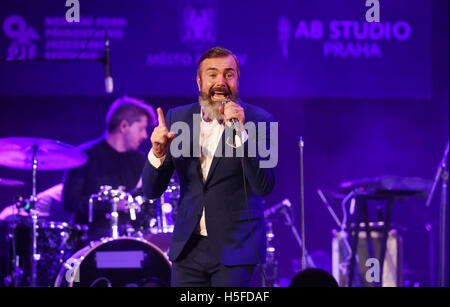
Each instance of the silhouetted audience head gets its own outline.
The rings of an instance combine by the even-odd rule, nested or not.
[[[308,268],[296,274],[292,280],[289,287],[338,287],[338,283],[336,281],[333,276],[324,270],[316,268]]]

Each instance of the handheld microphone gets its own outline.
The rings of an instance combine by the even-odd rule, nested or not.
[[[107,34],[107,30],[105,30],[105,38],[104,53],[104,57],[103,61],[105,69],[105,92],[108,93],[112,93],[114,88],[112,75],[111,74],[111,65],[110,46],[110,42]]]
[[[242,134],[238,120],[234,118],[233,117],[230,121],[233,134],[227,139],[228,144],[233,144],[233,147],[236,143],[236,138],[235,138],[237,135],[242,142]],[[222,105],[224,106],[228,103],[233,101],[232,100],[228,98],[227,98],[222,101]]]
[[[233,127],[236,131],[240,131],[240,129],[238,129],[239,125],[239,123],[237,119],[233,118],[232,120],[231,118],[231,123]],[[232,100],[228,98],[227,98],[222,101],[222,105],[224,106],[230,102],[232,102]]]
[[[278,212],[285,207],[286,207],[290,208],[291,206],[290,200],[286,198],[281,202],[264,211],[264,217],[266,218]]]

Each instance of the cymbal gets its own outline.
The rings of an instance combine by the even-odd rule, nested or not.
[[[37,170],[63,170],[78,167],[84,164],[88,160],[86,153],[71,145],[55,140],[39,138],[13,137],[0,139],[0,165],[12,168],[28,170],[32,170],[33,160],[33,147],[36,147]]]
[[[24,185],[24,182],[22,181],[9,179],[0,177],[0,186],[20,186]]]

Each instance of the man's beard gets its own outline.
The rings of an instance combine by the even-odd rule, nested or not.
[[[212,120],[223,120],[224,118],[223,114],[220,112],[220,108],[222,105],[222,103],[218,101],[212,101],[211,97],[214,95],[214,91],[219,90],[224,92],[224,99],[229,99],[237,103],[238,103],[238,94],[237,92],[233,94],[228,88],[211,88],[208,93],[200,92],[199,102],[206,116]]]

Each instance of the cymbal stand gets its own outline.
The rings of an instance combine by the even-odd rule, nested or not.
[[[31,271],[31,276],[30,287],[36,287],[37,273],[37,263],[40,259],[40,255],[37,251],[37,229],[38,211],[36,208],[37,197],[36,196],[36,184],[37,162],[37,152],[38,146],[34,144],[33,148],[32,162],[32,194],[30,198],[30,214],[32,222],[32,248]]]

